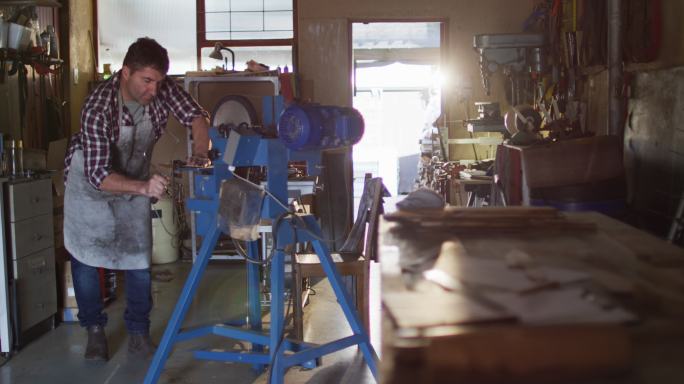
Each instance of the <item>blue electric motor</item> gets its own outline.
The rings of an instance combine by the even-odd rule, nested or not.
[[[364,132],[364,119],[357,110],[350,108],[312,104],[301,105],[293,104],[285,109],[279,118],[278,127],[278,135],[285,146],[292,150],[305,150],[334,148],[354,145],[360,140]]]

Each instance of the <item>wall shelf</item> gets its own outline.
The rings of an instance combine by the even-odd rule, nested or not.
[[[52,66],[58,66],[62,64],[63,60],[47,56],[44,52],[37,53],[29,51],[20,52],[14,49],[0,48],[0,62],[13,61],[18,61],[24,64],[29,65],[38,64],[49,67]]]
[[[0,7],[5,6],[32,6],[53,7],[60,7],[63,5],[57,0],[0,0]]]

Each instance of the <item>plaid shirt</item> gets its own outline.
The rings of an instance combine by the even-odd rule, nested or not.
[[[87,98],[81,112],[81,131],[72,135],[65,159],[65,183],[74,152],[79,149],[83,149],[85,175],[90,184],[100,191],[100,184],[112,171],[112,148],[117,142],[119,138],[118,95],[120,81],[120,71],[107,81],[99,85]],[[144,113],[149,115],[154,128],[154,140],[155,144],[165,130],[170,110],[176,119],[183,125],[190,129],[194,119],[200,116],[208,117],[208,113],[199,106],[193,98],[168,76],[162,82],[155,98],[149,105],[145,106]],[[134,125],[133,118],[124,104],[122,118],[124,126]]]

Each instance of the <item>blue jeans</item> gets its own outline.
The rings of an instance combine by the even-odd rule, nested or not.
[[[97,325],[105,326],[107,322],[107,314],[103,312],[103,304],[101,294],[99,275],[97,268],[82,263],[71,256],[72,273],[75,295],[79,310],[78,316],[81,326],[86,327]],[[149,317],[152,305],[151,292],[151,277],[149,269],[125,270],[125,283],[127,306],[124,315],[125,324],[129,334],[145,334],[149,333],[150,322]]]

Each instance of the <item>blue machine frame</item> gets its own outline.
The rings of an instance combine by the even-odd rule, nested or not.
[[[286,211],[271,196],[264,200],[261,217],[274,220],[273,235],[279,246],[308,241],[313,245],[353,334],[347,337],[320,345],[285,339],[283,335],[284,330],[285,278],[284,268],[285,254],[280,246],[275,250],[270,264],[271,306],[271,324],[268,334],[262,333],[259,265],[247,262],[249,315],[247,323],[248,329],[219,325],[206,326],[187,331],[180,330],[183,321],[221,232],[218,223],[219,195],[222,181],[233,177],[228,166],[267,166],[267,188],[280,202],[287,202],[287,162],[294,160],[307,160],[307,169],[316,173],[321,155],[320,150],[294,151],[287,149],[279,139],[269,139],[258,136],[248,136],[232,131],[228,139],[221,137],[215,128],[210,128],[210,136],[213,146],[221,154],[213,162],[213,168],[195,176],[195,196],[187,201],[188,208],[197,213],[197,231],[203,238],[201,247],[149,368],[144,383],[149,384],[157,382],[175,343],[212,334],[250,342],[253,346],[250,352],[229,352],[195,351],[194,356],[198,359],[238,362],[251,364],[259,371],[271,364],[271,383],[283,383],[285,371],[296,364],[312,368],[320,357],[354,345],[358,345],[370,370],[377,381],[378,357],[361,322],[332,259],[328,248],[322,240],[322,233],[313,215],[300,215],[295,219],[285,217],[277,227],[275,220]],[[262,121],[264,125],[273,124],[283,107],[282,97],[264,97],[264,103],[269,103]],[[258,259],[258,241],[248,242],[248,257]]]

